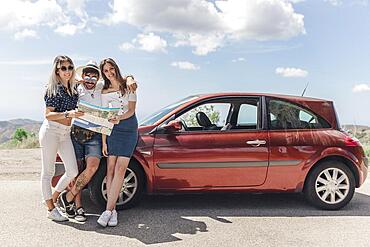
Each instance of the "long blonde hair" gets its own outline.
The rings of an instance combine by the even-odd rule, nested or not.
[[[48,97],[52,97],[57,95],[58,84],[61,84],[62,82],[60,77],[57,73],[57,71],[60,67],[63,62],[68,62],[73,66],[74,66],[73,61],[69,57],[64,55],[60,55],[60,56],[55,57],[53,64],[53,68],[46,87],[46,93]],[[75,79],[75,69],[73,69],[71,78],[69,79],[68,84],[68,89],[72,94],[76,94],[77,93],[75,89],[76,82]]]

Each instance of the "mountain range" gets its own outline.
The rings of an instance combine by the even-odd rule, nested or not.
[[[28,119],[13,119],[15,120],[4,121],[0,121],[0,144],[5,142],[11,139],[14,133],[17,128],[22,128],[30,132],[37,134],[39,130],[42,123],[42,122],[37,121]]]
[[[43,122],[27,119],[13,119],[15,120],[4,121],[0,121],[0,144],[5,142],[11,139],[13,135],[15,130],[18,128],[22,128],[30,132],[37,134],[39,130],[42,123]],[[342,125],[342,128],[351,133],[354,134],[356,133],[356,136],[360,135],[360,139],[365,138],[366,142],[368,141],[368,137],[370,137],[370,127],[363,125]]]

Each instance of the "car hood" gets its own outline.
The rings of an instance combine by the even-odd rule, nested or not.
[[[157,125],[152,125],[148,126],[140,126],[138,129],[139,135],[146,135],[150,133],[156,126]]]

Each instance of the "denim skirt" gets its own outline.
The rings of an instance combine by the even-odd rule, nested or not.
[[[134,113],[134,115],[127,119],[121,120],[118,124],[114,125],[111,135],[107,137],[107,141],[108,155],[117,156],[122,156],[130,158],[135,150],[138,138],[138,122],[136,117]]]

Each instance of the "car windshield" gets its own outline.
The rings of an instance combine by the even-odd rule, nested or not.
[[[147,126],[152,125],[164,116],[179,106],[190,101],[199,97],[199,95],[194,95],[196,96],[190,96],[180,100],[176,102],[165,107],[146,118],[140,123],[140,126]]]

